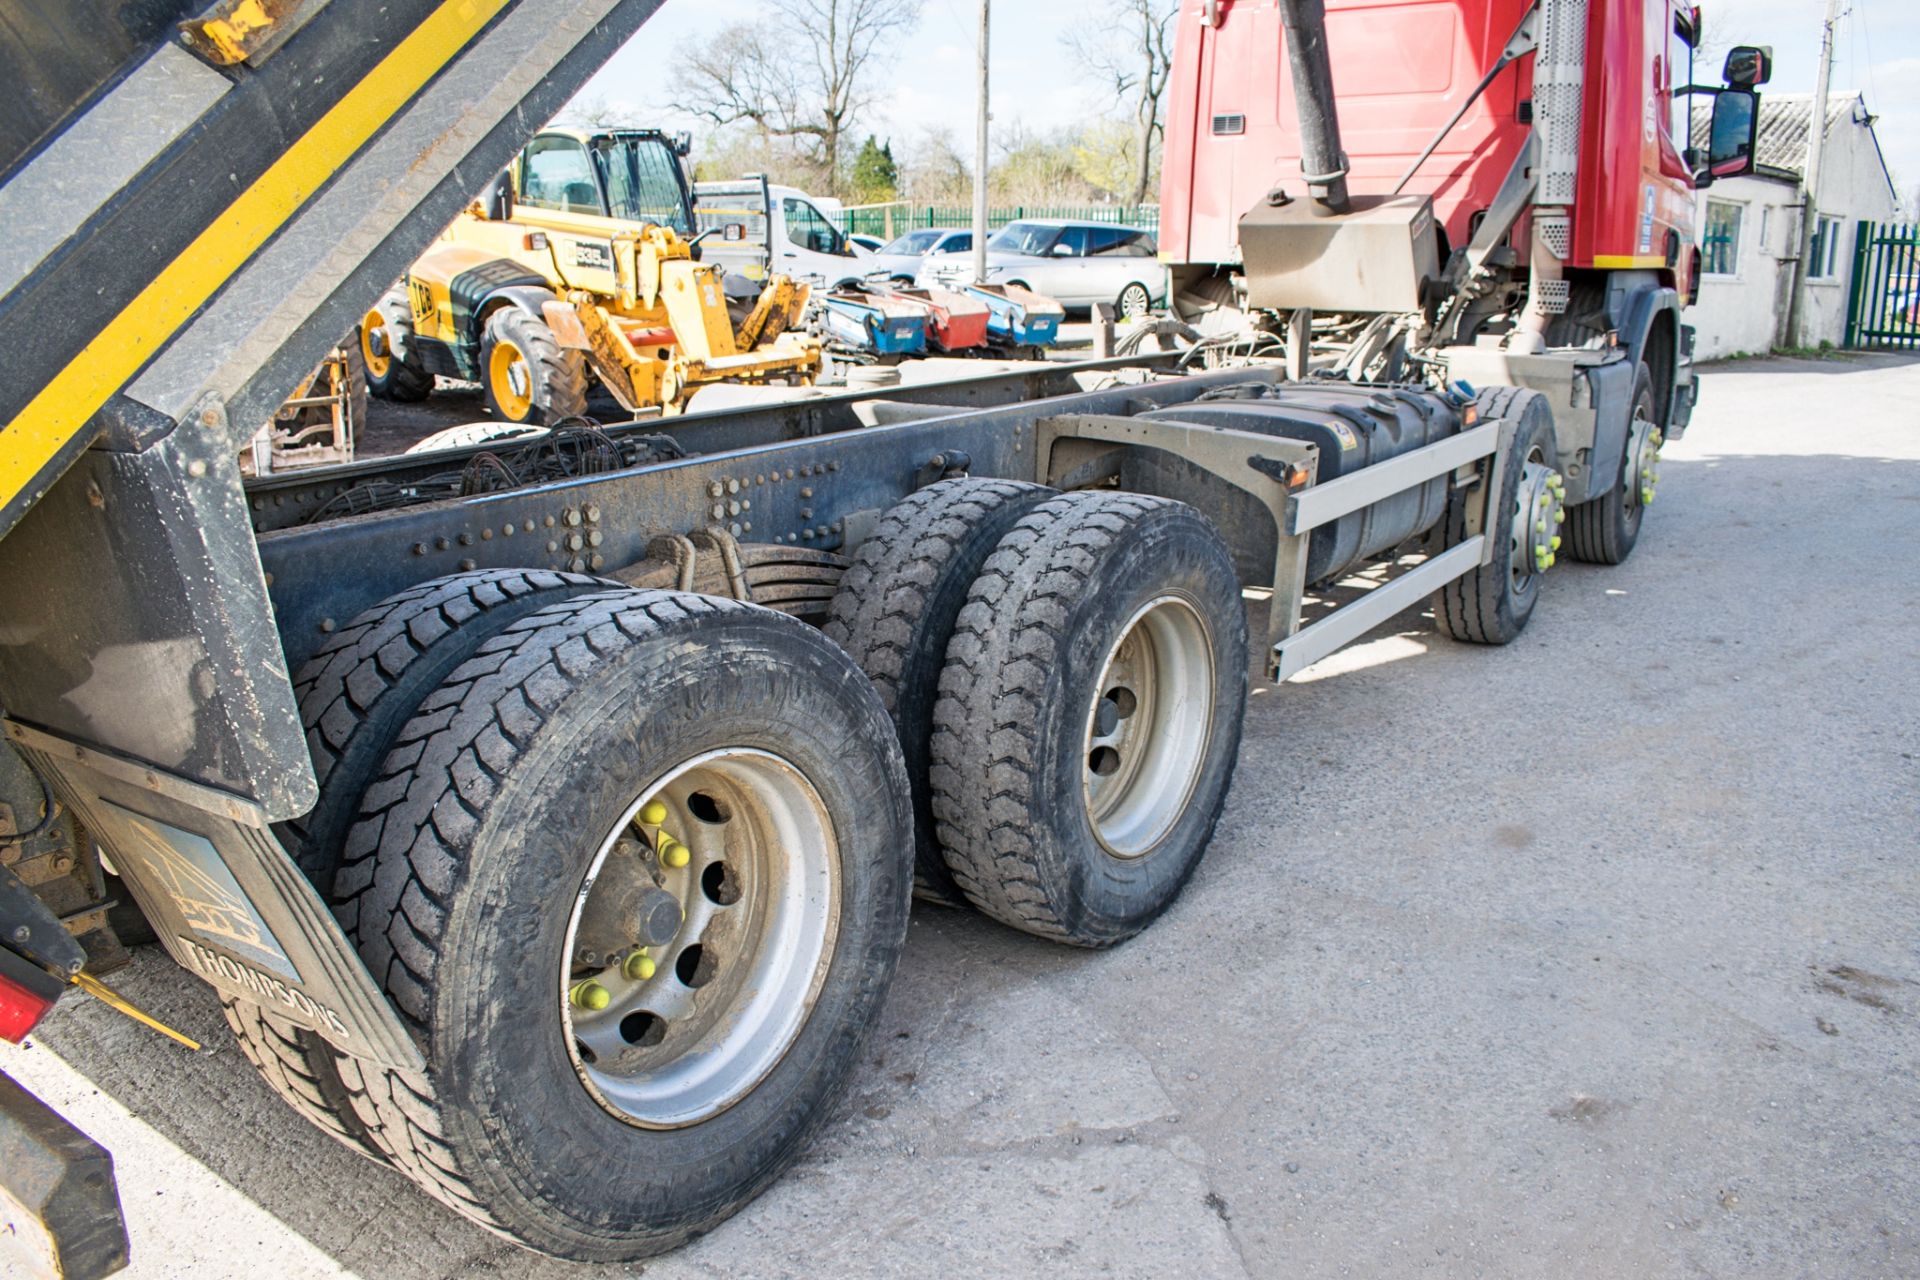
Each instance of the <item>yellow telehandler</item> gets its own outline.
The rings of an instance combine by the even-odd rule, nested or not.
[[[436,374],[480,382],[491,415],[508,422],[548,425],[585,413],[590,380],[596,380],[629,412],[677,413],[700,387],[717,382],[811,384],[822,365],[818,341],[792,331],[807,303],[808,287],[779,276],[730,306],[721,266],[701,263],[690,193],[680,165],[685,143],[653,130],[591,131],[552,128],[541,133],[410,269],[403,284],[364,314],[360,337],[371,392],[383,398],[411,402],[430,394]]]

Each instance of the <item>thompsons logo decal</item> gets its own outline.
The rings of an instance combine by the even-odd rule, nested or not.
[[[265,1003],[279,1004],[302,1015],[318,1027],[324,1026],[343,1038],[351,1034],[340,1014],[296,988],[217,952],[185,936],[175,935],[196,970],[204,977],[216,981],[222,980],[245,988]]]

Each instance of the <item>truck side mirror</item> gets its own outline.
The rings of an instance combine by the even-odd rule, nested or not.
[[[1768,83],[1771,73],[1771,47],[1753,46],[1735,46],[1727,55],[1723,69],[1723,79],[1728,85],[1749,90],[1758,85]]]
[[[1746,88],[1724,88],[1715,93],[1711,114],[1705,173],[1713,178],[1738,176],[1752,171],[1758,123],[1758,96]]]

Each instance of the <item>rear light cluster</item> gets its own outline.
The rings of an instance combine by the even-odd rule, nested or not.
[[[11,951],[0,948],[0,1038],[17,1044],[30,1034],[65,989],[65,984]]]

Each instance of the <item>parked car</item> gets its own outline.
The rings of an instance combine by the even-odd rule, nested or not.
[[[925,257],[930,254],[968,253],[972,251],[973,238],[970,230],[958,229],[923,228],[906,232],[878,249],[868,265],[871,273],[885,272],[888,278],[904,283],[912,283],[919,272]]]
[[[1021,220],[1010,224],[988,239],[987,283],[1020,285],[1072,307],[1087,307],[1104,302],[1114,303],[1121,315],[1131,318],[1143,315],[1166,298],[1166,272],[1157,259],[1157,246],[1151,233],[1138,228],[1068,220]],[[952,288],[973,281],[972,254],[938,254],[924,259],[916,282],[922,285]]]

